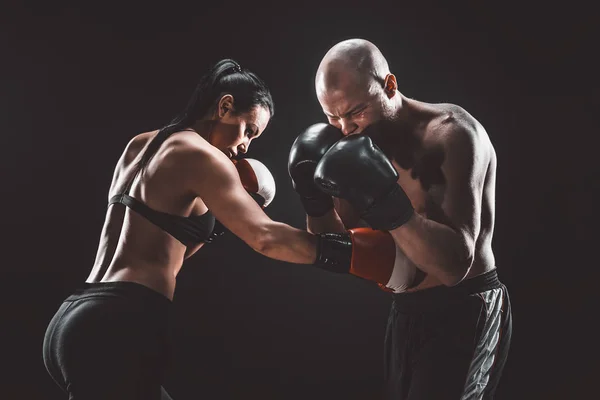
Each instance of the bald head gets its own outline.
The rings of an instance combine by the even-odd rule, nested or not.
[[[317,71],[315,83],[318,98],[324,92],[339,90],[344,90],[349,86],[357,86],[369,90],[372,84],[379,81],[381,83],[385,77],[389,72],[388,64],[385,58],[378,48],[372,43],[363,39],[350,39],[338,43],[331,48],[325,55],[320,64]]]
[[[396,96],[397,88],[395,75],[390,74],[388,63],[377,47],[371,42],[361,39],[349,39],[341,42],[332,47],[325,55],[319,66],[315,80],[317,98],[329,123],[341,129],[344,134],[360,133],[367,126],[382,119],[393,119],[402,102],[400,96]]]

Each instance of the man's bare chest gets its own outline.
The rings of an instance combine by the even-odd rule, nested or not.
[[[400,168],[398,164],[393,162],[399,176],[397,182],[402,188],[407,195],[416,212],[426,217],[437,215],[441,211],[441,207],[446,189],[445,180],[440,169],[436,170],[433,166],[429,169],[425,170],[413,167],[407,170]]]
[[[394,161],[392,162],[399,176],[397,182],[405,192],[409,198],[416,212],[425,217],[441,222],[445,219],[442,209],[442,205],[446,188],[445,180],[443,174],[439,165],[433,165],[425,166],[418,164],[409,169],[403,169]],[[344,225],[348,228],[367,226],[348,202],[342,199],[334,199],[335,208]]]

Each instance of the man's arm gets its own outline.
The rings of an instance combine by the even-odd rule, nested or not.
[[[299,196],[307,216],[307,230],[315,234],[327,232],[345,232],[344,225],[334,209],[334,200],[328,195],[322,192],[315,186],[314,179],[315,168],[320,159],[335,142],[343,137],[342,132],[334,126],[323,123],[318,123],[310,126],[298,135],[291,147],[288,162],[288,171],[291,178],[293,187]]]
[[[442,210],[449,221],[447,225],[428,219],[415,213],[408,222],[395,229],[390,231],[396,243],[411,261],[426,273],[436,276],[444,284],[450,286],[457,284],[466,276],[473,262],[476,242],[480,228],[480,220],[483,185],[489,161],[489,157],[480,142],[481,138],[478,132],[455,126],[448,134],[445,146],[446,158],[441,168],[446,180],[446,191],[441,206]]]
[[[352,205],[345,200],[340,198],[333,198],[334,209],[329,213],[325,215],[322,219],[308,216],[307,221],[309,232],[317,233],[328,232],[336,232],[341,233],[349,229],[365,227],[369,227],[366,223],[360,219],[360,216],[352,206]]]
[[[324,215],[320,217],[312,217],[307,215],[307,231],[314,234],[329,232],[343,233],[347,231],[341,219],[335,210],[336,209],[332,209]]]

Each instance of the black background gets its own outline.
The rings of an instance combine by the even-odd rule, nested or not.
[[[404,95],[426,102],[453,102],[465,108],[485,126],[498,154],[495,250],[500,277],[511,292],[514,317],[513,345],[498,394],[498,399],[580,399],[594,389],[597,369],[593,334],[594,272],[593,191],[598,187],[594,162],[596,127],[592,91],[597,84],[593,59],[598,47],[593,13],[571,1],[550,5],[497,2],[485,8],[478,3],[415,4],[371,1],[360,3],[303,2],[273,5],[225,2],[184,4],[173,3],[8,3],[11,9],[1,13],[0,76],[2,255],[2,369],[0,399],[64,399],[45,371],[40,354],[44,329],[63,298],[86,278],[94,258],[113,168],[125,144],[135,134],[160,127],[184,106],[199,76],[216,60],[230,56],[263,78],[271,88],[277,112],[263,138],[254,142],[248,156],[262,160],[271,170],[277,182],[277,199],[266,211],[273,219],[304,227],[304,215],[287,176],[286,162],[290,145],[302,128],[324,118],[314,93],[313,78],[320,59],[334,43],[355,36],[373,41],[385,55]],[[165,386],[175,399],[376,399],[379,393],[382,374],[383,336],[390,299],[386,294],[356,278],[330,275],[307,266],[280,263],[261,256],[230,234],[188,260],[179,277],[174,306],[175,357]]]

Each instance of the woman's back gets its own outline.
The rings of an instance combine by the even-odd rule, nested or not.
[[[185,131],[173,134],[161,145],[145,167],[141,171],[136,167],[148,145],[158,131],[139,134],[131,140],[117,163],[109,192],[109,201],[123,195],[129,195],[134,203],[130,207],[118,202],[109,205],[107,211],[95,263],[87,282],[103,282],[120,280],[137,282],[158,291],[171,299],[174,289],[176,276],[186,255],[194,252],[204,245],[202,241],[186,246],[179,240],[165,230],[175,224],[189,222],[212,218],[205,205],[190,188],[188,175],[192,172],[196,174],[201,171],[189,171],[183,159],[188,152],[211,146],[194,131]],[[156,224],[166,220],[162,227]]]

